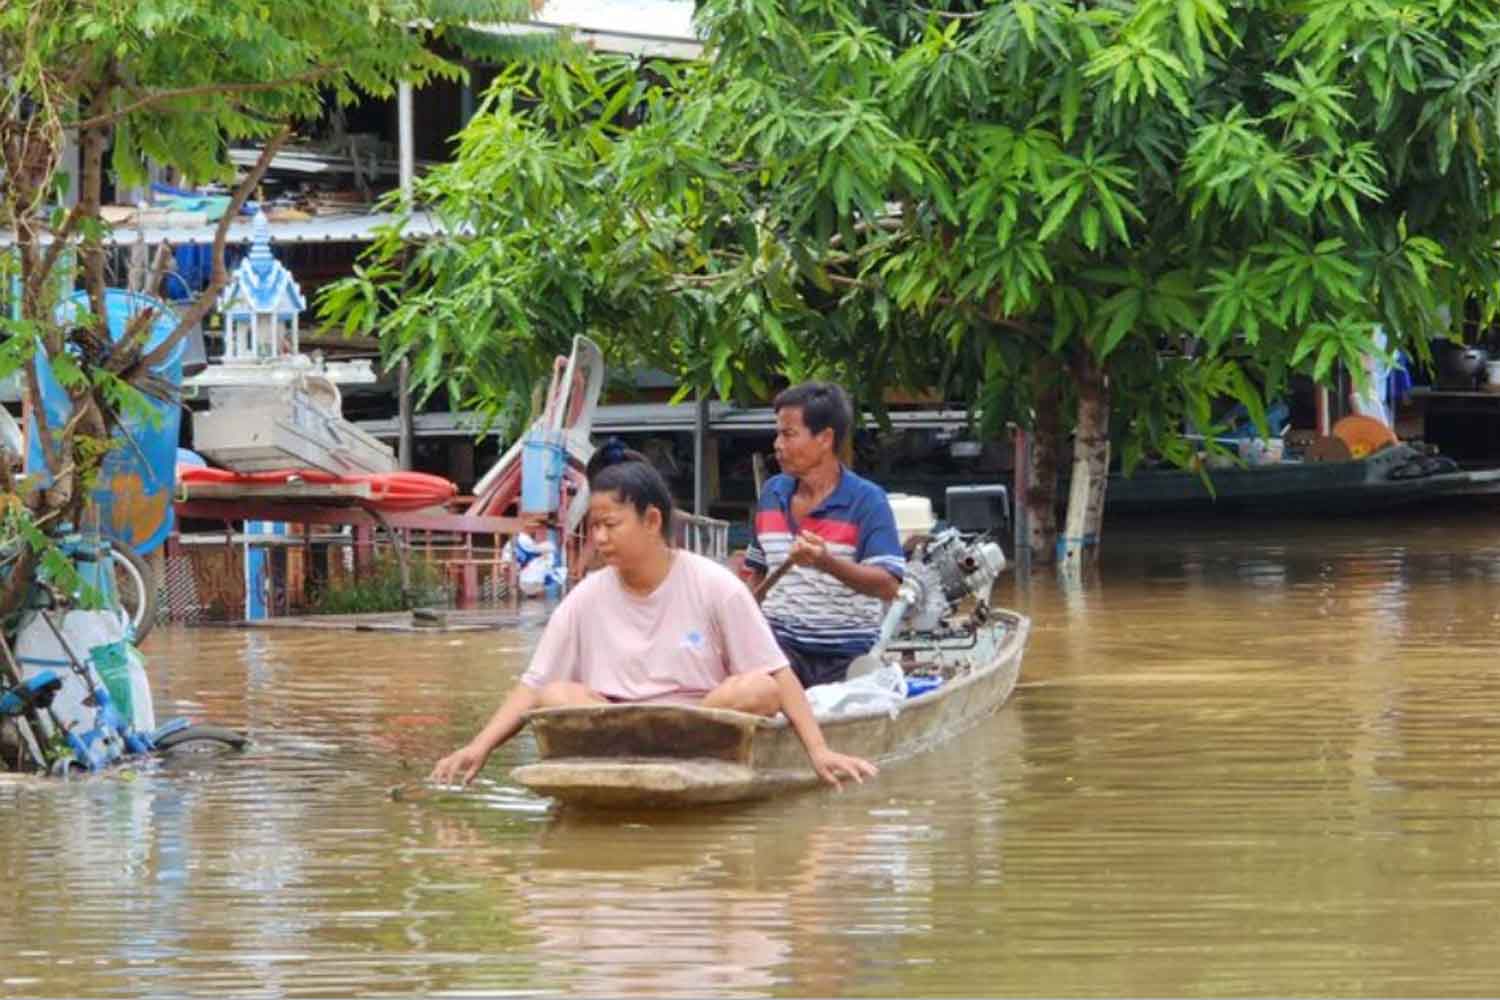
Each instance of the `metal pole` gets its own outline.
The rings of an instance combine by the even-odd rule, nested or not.
[[[414,452],[414,421],[412,409],[410,389],[410,362],[404,356],[398,366],[398,390],[399,424],[398,457],[400,469],[408,471],[413,468]]]
[[[398,84],[398,137],[399,159],[399,179],[402,196],[409,208],[412,198],[415,168],[414,163],[414,109],[413,90],[410,82],[402,81]]]
[[[706,395],[700,391],[696,403],[693,446],[694,450],[694,515],[705,516],[708,494],[706,459],[706,440],[708,432],[709,401]]]
[[[471,84],[466,82],[461,85],[460,94],[460,126],[466,126],[475,115],[475,95]]]
[[[403,203],[408,210],[412,208],[414,189],[414,111],[413,88],[407,80],[398,84],[398,120],[399,182]],[[413,417],[410,396],[410,361],[403,357],[399,364],[398,377],[399,432],[398,457],[400,468],[409,471],[413,468],[414,446]]]

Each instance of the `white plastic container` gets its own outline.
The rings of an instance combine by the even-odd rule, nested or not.
[[[935,523],[931,501],[927,497],[902,494],[889,494],[888,498],[895,520],[899,536],[903,544],[916,535],[930,533]]]
[[[92,660],[102,679],[110,673],[121,673],[105,661],[110,657],[123,657],[123,674],[128,679],[129,701],[116,706],[138,732],[149,733],[156,728],[154,706],[142,656],[129,643],[129,619],[122,612],[71,610],[62,616],[59,627],[74,655]],[[71,669],[69,654],[46,623],[34,616],[20,630],[14,650],[25,680],[49,668],[63,681],[51,707],[60,722],[83,733],[94,728],[95,714],[88,685]]]
[[[1500,387],[1500,361],[1487,361],[1485,367],[1486,380],[1486,385],[1492,387]]]

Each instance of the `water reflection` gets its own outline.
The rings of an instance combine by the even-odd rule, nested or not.
[[[480,783],[464,795],[425,791],[419,781],[433,759],[479,726],[523,663],[538,623],[514,632],[429,636],[164,630],[148,647],[161,715],[185,711],[250,730],[253,752],[65,784],[0,778],[0,871],[14,898],[0,927],[7,964],[0,992],[36,995],[471,995],[477,992],[684,995],[1486,993],[1500,974],[1486,919],[1500,880],[1500,754],[1496,587],[1500,542],[1486,510],[1419,519],[1111,525],[1102,572],[1065,594],[1041,578],[1011,595],[1036,621],[1019,694],[1001,714],[966,736],[846,794],[810,794],[743,808],[601,819],[558,812],[508,782],[508,768],[534,752],[526,737],[507,746]]]

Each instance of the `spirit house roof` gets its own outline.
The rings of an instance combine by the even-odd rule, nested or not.
[[[220,295],[218,308],[227,315],[244,318],[253,315],[273,315],[279,318],[292,319],[306,308],[306,301],[294,277],[272,254],[269,248],[269,224],[263,212],[256,212],[252,226],[252,241],[250,251],[236,269],[229,283]]]

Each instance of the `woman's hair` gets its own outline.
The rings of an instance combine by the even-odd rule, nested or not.
[[[641,453],[627,448],[619,438],[612,438],[597,450],[587,465],[586,474],[592,494],[612,493],[623,503],[629,503],[642,518],[653,505],[661,512],[661,535],[671,545],[674,505],[668,486],[661,475]]]

